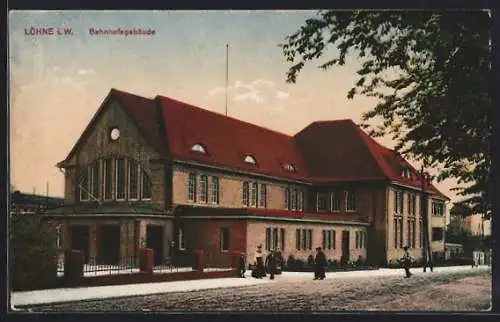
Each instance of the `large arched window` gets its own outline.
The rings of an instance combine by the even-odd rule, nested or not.
[[[150,176],[136,160],[121,157],[113,157],[97,160],[82,171],[82,176],[79,182],[78,188],[80,192],[80,201],[98,201],[102,200],[107,201],[111,200],[122,201],[128,200],[133,201],[151,199],[151,181]]]

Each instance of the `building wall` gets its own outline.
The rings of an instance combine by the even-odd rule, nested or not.
[[[335,249],[331,250],[325,249],[323,250],[328,259],[340,261],[342,253],[342,248],[341,239],[343,230],[348,230],[350,233],[350,261],[356,261],[360,255],[366,260],[366,248],[355,248],[356,238],[355,231],[360,231],[367,232],[366,226],[353,226],[333,224],[300,223],[296,223],[273,221],[249,221],[247,227],[247,240],[246,251],[248,262],[253,263],[256,251],[258,245],[262,245],[265,252],[266,228],[285,228],[285,238],[284,249],[280,249],[285,260],[292,254],[296,259],[307,260],[309,255],[316,255],[315,247],[322,247],[322,230],[336,230]],[[296,250],[296,229],[312,229],[312,249],[308,250]]]
[[[411,249],[412,256],[416,259],[421,259],[423,250],[421,246],[420,239],[421,234],[419,222],[421,219],[421,196],[419,192],[415,190],[406,189],[398,186],[393,186],[388,188],[388,207],[387,238],[388,242],[387,253],[387,261],[393,261],[400,258],[405,254],[403,248],[395,247],[394,225],[395,207],[395,190],[399,190],[403,191],[403,246],[409,244],[408,227],[408,219],[409,207],[408,203],[409,193],[416,194],[415,216],[416,220],[415,235],[416,233],[416,247]],[[428,198],[427,209],[429,217],[428,228],[431,252],[440,252],[444,254],[444,249],[446,221],[446,216],[432,216],[432,198]],[[438,227],[443,229],[443,238],[439,241],[432,241],[432,227]]]
[[[100,225],[118,225],[120,228],[120,258],[126,261],[137,255],[137,248],[145,246],[146,236],[146,228],[149,224],[164,226],[164,251],[163,258],[168,257],[168,251],[169,241],[173,239],[173,229],[172,220],[166,219],[137,219],[131,218],[101,219],[83,218],[79,219],[75,218],[67,219],[58,220],[62,226],[62,248],[67,249],[71,249],[71,225],[81,225],[88,226],[90,234],[89,243],[89,257],[94,258],[98,257],[99,253],[98,247],[99,243],[99,239],[98,230]]]
[[[141,134],[133,122],[117,103],[111,102],[104,111],[97,123],[70,162],[76,164],[76,168],[69,168],[65,169],[65,199],[67,203],[73,203],[78,202],[77,193],[78,195],[77,183],[79,182],[80,172],[94,161],[103,158],[110,156],[117,155],[133,159],[140,162],[145,171],[151,175],[152,187],[152,202],[158,206],[165,207],[165,198],[164,194],[165,184],[165,177],[164,168],[162,163],[155,162],[160,156],[147,142]],[[117,126],[120,130],[120,138],[116,141],[109,141],[109,132],[111,128]]]
[[[489,220],[484,220],[484,222],[483,222],[481,214],[475,214],[470,216],[465,219],[467,229],[474,235],[482,235],[484,229],[484,235],[487,236],[491,235],[491,221]],[[483,229],[482,227],[483,225],[484,227]]]
[[[215,170],[200,170],[192,167],[181,165],[174,165],[173,170],[173,204],[196,205],[214,207],[243,208],[243,181],[256,182],[259,184],[259,197],[260,195],[260,184],[267,184],[267,209],[285,209],[285,189],[288,188],[305,190],[305,186],[301,186],[296,184],[288,184],[284,182],[278,182],[249,176],[225,174]],[[190,171],[197,173],[197,202],[188,201],[188,184]],[[208,203],[200,202],[200,174],[208,175],[209,185]],[[211,189],[210,191],[211,176],[215,176],[219,177],[219,195],[220,201],[218,205],[211,202]]]
[[[233,252],[245,252],[245,246],[247,237],[246,222],[242,220],[191,220],[185,219],[182,224],[183,232],[185,237],[186,247],[187,251],[203,250],[205,257],[205,265],[212,267],[228,267],[231,263],[231,257]],[[221,251],[221,229],[226,226],[229,230],[229,247],[228,251]]]

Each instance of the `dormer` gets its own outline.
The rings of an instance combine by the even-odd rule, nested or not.
[[[412,175],[411,170],[409,167],[405,166],[403,166],[401,171],[401,175],[402,177],[407,179],[411,179]]]
[[[297,172],[296,166],[292,163],[287,163],[283,165],[283,167],[286,171],[293,172]]]
[[[194,144],[191,148],[191,150],[197,152],[201,153],[206,154],[206,150],[203,145],[202,145],[198,143],[196,144]]]
[[[257,164],[256,159],[251,155],[246,155],[244,159],[244,162],[249,163],[255,165]]]

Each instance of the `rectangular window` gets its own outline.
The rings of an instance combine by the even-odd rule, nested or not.
[[[151,186],[152,182],[151,184],[150,176],[144,171],[141,171],[142,181],[141,194],[141,199],[146,200],[147,200],[151,199],[152,195]]]
[[[432,204],[432,215],[435,216],[443,216],[444,214],[444,203],[439,201],[433,201]]]
[[[398,229],[399,228],[398,221],[398,217],[394,217],[393,223],[394,237],[394,247],[397,248],[398,248],[399,243],[398,242],[398,236],[399,238]]]
[[[220,244],[221,251],[228,251],[229,249],[229,228],[225,227],[223,228],[221,228],[220,237],[221,246]]]
[[[273,228],[273,229],[272,233],[273,237],[272,249],[275,250],[279,247],[279,241],[278,228]]]
[[[178,242],[179,248],[179,249],[184,250],[185,248],[185,238],[183,233],[183,229],[181,228],[179,228]]]
[[[129,160],[128,163],[128,199],[133,200],[137,200],[139,196],[139,167],[138,163],[132,160]]]
[[[335,191],[331,193],[331,212],[340,212],[341,210],[341,194],[339,191]]]
[[[441,228],[433,227],[432,230],[432,241],[439,241],[443,240],[443,229]]]
[[[302,211],[304,210],[304,192],[302,191],[298,191],[297,194],[297,210]]]
[[[271,228],[266,228],[266,233],[265,244],[265,248],[268,252],[271,248]]]
[[[197,183],[196,173],[189,173],[188,192],[188,200],[191,201],[196,202],[196,193],[197,189],[196,184]]]
[[[395,198],[394,202],[395,208],[394,210],[396,214],[402,214],[403,212],[403,195],[402,191],[398,190],[396,190],[395,193]]]
[[[361,248],[359,246],[359,239],[360,241],[359,233],[360,235],[359,231],[356,231],[355,233],[356,239],[355,246],[356,250],[357,248]]]
[[[356,196],[354,191],[346,191],[347,196],[346,197],[346,211],[355,211],[356,209]]]
[[[116,171],[115,175],[116,183],[115,181],[116,187],[116,200],[124,200],[125,198],[125,160],[122,158],[117,158],[115,167]]]
[[[100,161],[96,161],[92,166],[92,186],[91,193],[93,198],[91,199],[98,200],[100,197],[100,193],[99,189],[100,185]]]
[[[329,210],[327,209],[328,199],[327,201],[328,196],[326,194],[322,193],[317,193],[317,211],[325,211]]]
[[[333,231],[332,230],[328,230],[327,233],[327,245],[326,245],[328,249],[332,249],[332,235]]]
[[[260,187],[260,199],[259,201],[260,207],[266,208],[267,206],[267,188],[266,184],[261,184]]]
[[[308,243],[307,247],[310,251],[312,248],[312,231],[310,228],[307,232],[308,239]]]
[[[201,175],[200,178],[200,201],[203,202],[208,202],[208,179],[207,175]]]
[[[243,182],[243,194],[242,196],[243,206],[248,207],[249,205],[249,183],[247,182]]]
[[[104,194],[103,199],[106,200],[111,200],[112,198],[113,172],[112,166],[113,164],[112,159],[107,159],[105,160],[104,161]]]
[[[409,218],[407,221],[407,233],[408,239],[407,246],[411,248],[412,248],[411,239],[412,233],[411,231],[412,227],[411,223],[411,219]]]
[[[85,171],[85,173],[79,187],[80,191],[80,200],[84,201],[88,201],[89,199],[89,194],[90,178],[89,174],[90,172],[88,167]]]
[[[414,216],[415,216],[416,211],[415,210],[416,197],[415,194],[408,194],[408,211],[409,215]]]
[[[213,175],[212,180],[211,198],[213,204],[219,204],[219,190],[220,192],[219,185],[219,178]]]
[[[296,248],[297,250],[301,250],[301,231],[300,229],[296,229]]]
[[[305,229],[303,229],[302,232],[302,243],[301,247],[304,251],[305,250],[308,248],[307,241],[307,233]]]
[[[419,228],[420,232],[419,237],[419,246],[420,248],[423,247],[424,237],[424,231],[423,222],[421,218],[419,221]]]
[[[403,228],[404,226],[404,222],[402,217],[400,217],[399,220],[399,226],[400,224],[399,231],[399,247],[402,248],[405,246],[403,244],[404,240],[404,232]]]
[[[290,198],[291,200],[291,210],[296,210],[297,208],[297,190],[292,189],[290,192],[291,192]]]
[[[412,247],[416,247],[416,224],[415,219],[413,219],[411,225],[412,223],[412,233],[411,237],[412,243]]]
[[[258,199],[257,192],[258,192],[257,188],[257,183],[253,182],[252,184],[251,182],[251,206],[256,208]]]
[[[284,251],[285,249],[285,229],[283,228],[281,228],[280,231],[281,238],[280,239],[281,243],[280,248],[281,251]]]
[[[332,230],[332,249],[336,249],[336,231],[334,230]]]
[[[284,192],[285,194],[285,209],[290,210],[291,208],[290,202],[291,204],[290,197],[290,190],[289,188],[285,188]]]

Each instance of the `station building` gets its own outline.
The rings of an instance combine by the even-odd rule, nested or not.
[[[86,261],[114,264],[136,255],[139,247],[147,246],[154,249],[155,263],[159,264],[179,253],[202,249],[211,265],[228,266],[233,251],[245,252],[252,259],[258,244],[267,250],[279,248],[286,259],[290,255],[305,260],[320,245],[329,259],[355,261],[361,258],[375,264],[384,264],[403,256],[403,246],[410,245],[414,257],[421,258],[423,245],[421,207],[422,190],[428,195],[429,229],[432,252],[444,254],[445,201],[449,200],[430,183],[422,184],[415,169],[395,152],[378,144],[350,120],[317,121],[291,136],[162,96],[147,98],[112,89],[65,159],[56,165],[65,173],[65,205],[50,213],[61,224],[64,247],[84,250]]]

